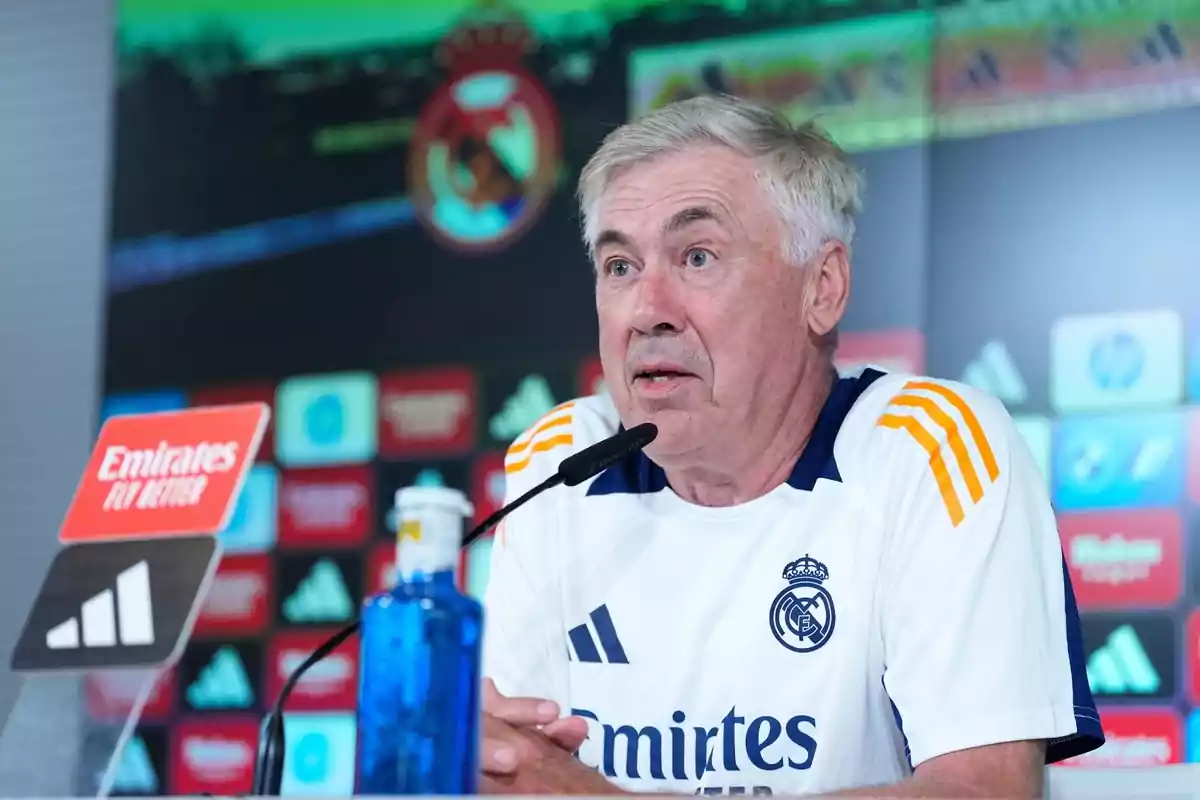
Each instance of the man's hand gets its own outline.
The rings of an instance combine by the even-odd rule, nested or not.
[[[488,730],[499,730],[494,726],[489,726],[488,716],[513,728],[539,729],[545,739],[569,754],[573,754],[588,736],[587,721],[579,717],[561,717],[558,705],[551,701],[535,698],[510,698],[499,693],[492,679],[484,679],[482,703],[484,719],[483,743],[481,753],[481,768],[486,775],[512,775],[533,752],[519,740],[506,734],[501,740],[488,737]]]
[[[485,746],[494,748],[494,753],[507,753],[508,757],[502,760],[515,766],[507,772],[497,772],[484,769],[479,788],[480,794],[510,794],[523,795],[536,794],[601,796],[626,793],[574,757],[571,749],[567,749],[533,727],[516,727],[486,713],[483,716],[483,735]]]

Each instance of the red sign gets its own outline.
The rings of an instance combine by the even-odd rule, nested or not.
[[[1192,703],[1200,707],[1200,608],[1193,611],[1187,620],[1184,639],[1185,657],[1185,667],[1187,671]],[[1200,714],[1200,709],[1196,713]],[[1196,743],[1199,748],[1200,743]]]
[[[227,637],[258,634],[269,624],[273,600],[273,572],[271,558],[266,554],[227,554],[222,556],[219,566],[195,624],[194,636],[214,635]]]
[[[1176,603],[1181,595],[1183,578],[1182,558],[1183,538],[1182,521],[1177,510],[1155,509],[1138,511],[1060,514],[1058,518],[1060,534],[1078,604],[1082,608],[1126,608],[1171,606]]]
[[[369,466],[286,471],[282,473],[279,494],[279,513],[278,544],[285,547],[347,547],[359,544],[368,539],[375,525],[372,476]]]
[[[471,499],[476,511],[475,520],[477,524],[503,506],[506,477],[504,462],[505,454],[501,451],[481,454],[475,461],[472,467],[471,484]]]
[[[474,373],[467,368],[443,368],[381,376],[379,446],[381,456],[389,457],[456,455],[470,451],[475,442],[477,391]]]
[[[246,384],[241,385],[217,387],[193,391],[190,395],[192,407],[258,403],[266,405],[272,411],[257,454],[257,462],[271,462],[274,457],[274,415],[276,388],[271,384]]]
[[[586,396],[603,393],[605,389],[603,370],[599,357],[594,357],[584,362],[579,371],[578,386],[579,395]]]
[[[205,793],[222,796],[247,794],[252,789],[254,760],[258,736],[259,721],[253,718],[196,718],[183,719],[173,726],[171,764],[172,777],[169,793],[173,795],[197,795]]]
[[[924,373],[925,349],[923,336],[920,331],[908,329],[895,329],[880,331],[839,333],[835,363],[838,369],[844,371],[869,364],[881,367],[888,371],[915,374]]]
[[[1064,767],[1107,768],[1150,767],[1182,762],[1183,757],[1183,721],[1175,711],[1169,708],[1108,708],[1099,710],[1106,742],[1100,749],[1058,763]]]
[[[368,596],[388,591],[394,586],[395,576],[395,555],[396,545],[394,541],[384,541],[375,546],[368,555],[367,560],[365,590],[365,595]]]
[[[58,536],[65,543],[121,538],[143,538],[218,532],[227,523],[266,426],[270,412],[266,406],[255,404],[190,409],[110,418],[104,424]]]
[[[359,640],[355,635],[320,662],[309,669],[297,684],[287,703],[289,711],[350,711],[356,707],[359,670]],[[267,677],[268,697],[277,697],[288,677],[307,657],[335,631],[285,631],[277,635],[270,645]]]
[[[143,670],[89,672],[83,678],[83,694],[88,715],[94,720],[102,722],[124,722],[134,710],[134,706],[147,681],[147,672]],[[176,686],[175,669],[168,669],[159,675],[139,715],[139,721],[152,723],[164,721],[173,711]]]

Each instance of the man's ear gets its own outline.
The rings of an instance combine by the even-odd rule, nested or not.
[[[809,262],[811,303],[808,316],[809,328],[816,337],[823,338],[835,330],[845,312],[850,290],[850,266],[848,253],[844,244],[838,241],[831,241],[822,246],[815,257]]]

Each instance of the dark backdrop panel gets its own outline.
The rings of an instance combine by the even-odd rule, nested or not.
[[[930,223],[929,148],[923,145],[857,154],[854,158],[866,177],[865,206],[859,220],[853,258],[851,300],[842,327],[848,331],[903,328],[920,329],[924,322],[927,288],[926,268]]]
[[[932,220],[926,337],[930,369],[937,375],[957,378],[989,339],[1005,341],[1029,386],[1028,412],[1048,412],[1049,329],[1054,320],[1065,315],[1116,310],[1195,307],[1200,299],[1200,231],[1195,202],[1196,185],[1200,185],[1200,161],[1182,156],[1193,148],[1200,125],[1200,110],[1191,108],[1107,121],[936,143],[930,156],[930,213]]]

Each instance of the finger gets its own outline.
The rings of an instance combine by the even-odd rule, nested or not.
[[[588,736],[588,726],[586,720],[578,716],[560,718],[544,726],[541,731],[559,747],[570,752],[578,750]]]
[[[486,774],[500,776],[515,774],[518,764],[517,752],[513,746],[502,742],[486,738],[482,743],[480,758],[480,768]]]
[[[521,726],[542,725],[553,721],[559,717],[559,706],[551,701],[539,698],[523,697],[507,697],[499,693],[491,679],[485,679],[483,686],[482,704],[484,712],[513,725]]]

